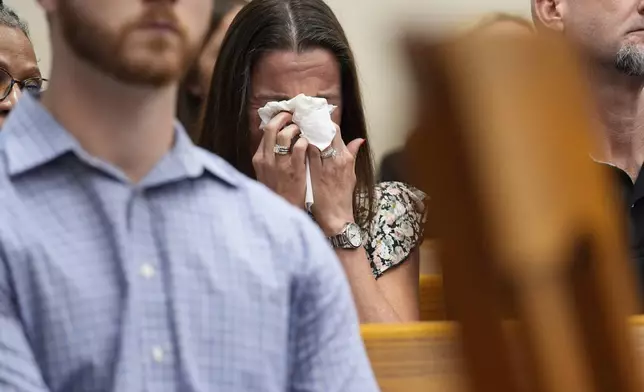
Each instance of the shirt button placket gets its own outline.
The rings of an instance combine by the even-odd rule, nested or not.
[[[140,270],[140,274],[144,279],[149,280],[153,278],[155,276],[156,272],[155,267],[148,263],[145,263],[141,265]]]
[[[131,223],[131,238],[133,250],[132,257],[137,266],[135,270],[138,290],[141,303],[141,331],[143,355],[148,358],[146,367],[144,384],[151,390],[156,390],[154,384],[163,380],[167,377],[167,367],[171,365],[172,359],[170,354],[171,346],[166,295],[164,288],[160,261],[156,242],[154,237],[155,231],[152,212],[145,194],[139,191],[134,191],[133,196]]]
[[[163,348],[159,346],[155,346],[152,350],[152,356],[153,360],[157,363],[162,363],[164,359],[164,352]]]

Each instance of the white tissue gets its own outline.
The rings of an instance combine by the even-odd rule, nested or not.
[[[308,96],[301,94],[287,101],[270,102],[258,110],[261,121],[262,130],[272,118],[279,113],[285,111],[293,114],[292,120],[300,129],[302,137],[322,151],[328,148],[331,144],[336,134],[336,128],[332,121],[331,116],[336,107],[328,104],[326,99],[322,98]],[[314,202],[309,162],[307,157],[306,168],[306,188],[305,205],[309,213]]]

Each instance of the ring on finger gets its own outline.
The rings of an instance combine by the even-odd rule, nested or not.
[[[290,152],[290,147],[284,146],[277,144],[274,146],[274,150],[273,150],[276,155],[289,155],[291,151]]]
[[[331,147],[329,147],[329,148],[323,151],[322,152],[320,156],[323,159],[333,158],[337,155],[337,151],[335,148]]]

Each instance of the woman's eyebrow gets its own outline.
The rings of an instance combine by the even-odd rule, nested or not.
[[[335,99],[340,97],[341,96],[341,92],[336,89],[327,89],[329,90],[318,91],[318,93],[316,97],[328,99]]]
[[[286,95],[280,94],[272,94],[274,93],[266,94],[261,94],[261,93],[254,96],[255,99],[260,100],[273,101],[277,101],[288,100],[292,98]]]
[[[295,98],[284,94],[272,93],[259,93],[252,97],[256,100],[269,101],[278,101],[289,100]],[[321,92],[314,96],[318,98],[323,98],[328,100],[333,99],[339,98],[340,94],[336,92]]]

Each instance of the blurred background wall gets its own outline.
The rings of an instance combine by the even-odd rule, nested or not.
[[[529,0],[327,0],[328,4],[333,8],[344,27],[357,57],[370,131],[371,142],[378,161],[384,153],[401,145],[411,124],[410,105],[409,99],[410,83],[407,76],[404,58],[401,54],[398,42],[404,31],[409,28],[441,29],[461,23],[465,23],[483,13],[499,11],[512,13],[529,17]],[[40,10],[36,0],[5,0],[4,2],[15,9],[29,23],[33,40],[45,74],[49,73],[50,61],[50,53],[45,20]]]

